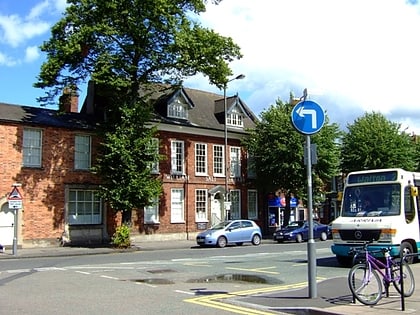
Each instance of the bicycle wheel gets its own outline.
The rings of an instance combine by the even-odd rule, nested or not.
[[[348,281],[349,287],[354,297],[360,302],[366,305],[375,305],[381,299],[382,295],[382,284],[381,280],[379,276],[375,270],[370,270],[367,264],[355,264],[350,270],[348,276]]]
[[[405,297],[409,297],[414,293],[415,287],[415,282],[414,278],[413,273],[408,263],[404,261],[403,264],[403,275],[404,295]],[[392,272],[393,284],[397,291],[401,294],[401,287],[400,268],[401,266],[399,262],[393,262],[392,268]]]

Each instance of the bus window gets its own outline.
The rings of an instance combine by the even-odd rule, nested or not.
[[[414,200],[412,196],[411,195],[411,188],[410,186],[406,186],[404,190],[404,210],[405,214],[406,222],[409,223],[414,219],[415,209],[414,204]]]
[[[401,199],[400,188],[400,184],[379,184],[377,185],[364,185],[347,187],[344,193],[343,203],[342,216],[346,217],[363,216],[392,216],[400,214]]]

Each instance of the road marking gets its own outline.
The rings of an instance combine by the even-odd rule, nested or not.
[[[273,271],[266,271],[266,269],[269,269],[278,268],[274,266],[270,267],[258,268],[242,268],[232,267],[228,267],[225,269],[236,270],[247,271],[251,271],[259,273],[275,274],[279,274],[279,272]]]
[[[115,280],[119,280],[119,278],[115,277],[108,276],[104,275],[99,276],[102,278],[103,278]]]
[[[51,267],[40,267],[38,268],[34,268],[35,271],[41,271],[39,272],[46,271],[63,271],[67,270],[65,268]]]
[[[194,295],[197,293],[193,292],[186,291],[180,290],[175,290],[175,292],[180,293],[186,294],[189,295]]]
[[[88,272],[80,271],[77,270],[74,272],[87,275],[90,275],[92,273]]]
[[[150,283],[138,282],[134,282],[138,285],[142,285],[147,286],[154,288],[158,287],[157,286],[149,284]]]
[[[35,271],[32,269],[17,269],[13,270],[8,270],[5,272],[13,274],[16,273],[27,273]]]
[[[296,289],[308,286],[307,285],[307,282],[303,282],[294,284],[254,289],[230,293],[218,294],[183,300],[186,302],[196,304],[203,306],[215,308],[224,310],[238,314],[261,315],[278,314],[276,311],[276,313],[254,309],[248,308],[227,303],[222,300],[234,297],[240,296],[244,296],[254,294],[259,294],[277,291],[281,291],[291,289]]]
[[[198,262],[195,263],[195,262],[191,263],[185,263],[182,265],[189,266],[204,267],[211,267],[212,265],[202,263]]]

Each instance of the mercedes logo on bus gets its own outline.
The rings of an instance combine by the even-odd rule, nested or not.
[[[362,239],[362,232],[358,230],[356,231],[355,231],[354,235],[355,239],[360,240]]]

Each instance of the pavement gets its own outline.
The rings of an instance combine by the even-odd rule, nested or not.
[[[402,299],[395,289],[390,287],[390,297],[383,297],[375,306],[367,306],[357,302],[353,304],[353,299],[347,285],[347,279],[343,277],[326,279],[316,284],[316,297],[309,297],[309,289],[306,285],[298,289],[277,291],[252,295],[247,295],[229,298],[226,302],[260,310],[262,314],[322,315],[373,314],[379,313],[383,315],[392,314],[420,314],[420,263],[416,263],[411,266],[415,278],[416,286],[414,294],[410,297]],[[15,253],[8,247],[4,253],[0,253],[0,261],[7,259],[23,259],[27,258],[108,254],[119,252],[136,251],[153,251],[165,249],[178,249],[196,247],[195,240],[182,240],[177,242],[159,241],[146,241],[135,243],[130,249],[117,249],[110,247],[83,247],[67,246],[61,247],[57,246],[25,248],[18,248]]]

